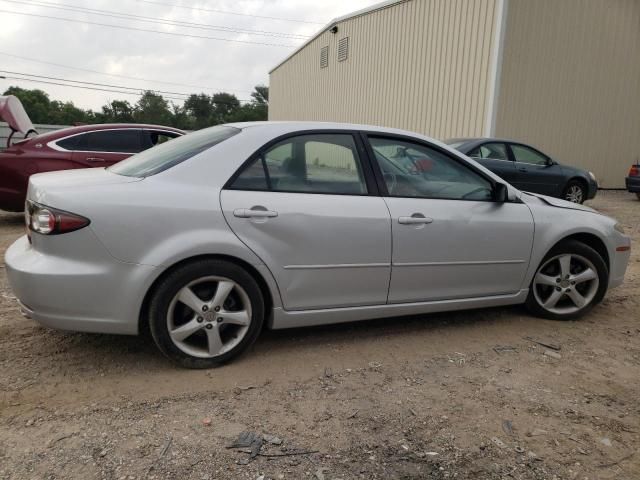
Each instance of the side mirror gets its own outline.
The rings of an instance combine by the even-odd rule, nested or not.
[[[503,203],[507,202],[508,198],[508,186],[503,183],[496,183],[494,187],[493,193],[494,201],[499,203]]]

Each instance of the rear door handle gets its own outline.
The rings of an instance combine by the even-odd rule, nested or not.
[[[90,157],[86,159],[89,162],[96,163],[101,162],[105,162],[105,159],[97,157]]]
[[[425,216],[421,214],[414,214],[411,216],[402,216],[398,218],[398,223],[406,225],[425,224],[429,224],[433,222],[433,219]]]
[[[276,211],[272,211],[264,209],[237,209],[233,211],[233,216],[240,218],[271,218],[279,216]]]
[[[523,167],[519,167],[518,170],[518,171],[523,172],[527,172],[528,170],[528,169]]]

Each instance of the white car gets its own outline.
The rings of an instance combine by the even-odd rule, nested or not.
[[[571,319],[582,315],[602,299],[607,290],[622,283],[630,252],[630,241],[616,221],[589,208],[557,199],[520,192],[480,165],[438,141],[410,132],[368,126],[326,123],[265,123],[228,124],[201,130],[143,152],[107,169],[86,169],[31,176],[26,211],[28,234],[15,242],[5,254],[8,277],[26,315],[51,328],[134,335],[148,325],[161,352],[184,367],[203,368],[231,359],[252,344],[263,327],[279,329],[411,314],[525,303],[533,314],[555,319]]]

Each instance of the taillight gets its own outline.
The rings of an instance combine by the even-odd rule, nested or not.
[[[33,202],[27,201],[25,212],[25,220],[28,230],[44,235],[53,235],[66,233],[81,229],[89,224],[90,220],[82,216],[50,207]]]
[[[640,176],[640,166],[638,165],[634,165],[630,168],[629,172],[629,176],[631,177],[636,176]]]

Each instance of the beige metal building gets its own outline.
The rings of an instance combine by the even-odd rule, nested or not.
[[[394,0],[336,19],[270,71],[270,120],[312,120],[353,122],[396,127],[423,133],[439,139],[472,136],[500,136],[532,143],[558,160],[594,171],[602,187],[622,187],[630,164],[640,156],[640,0]]]

